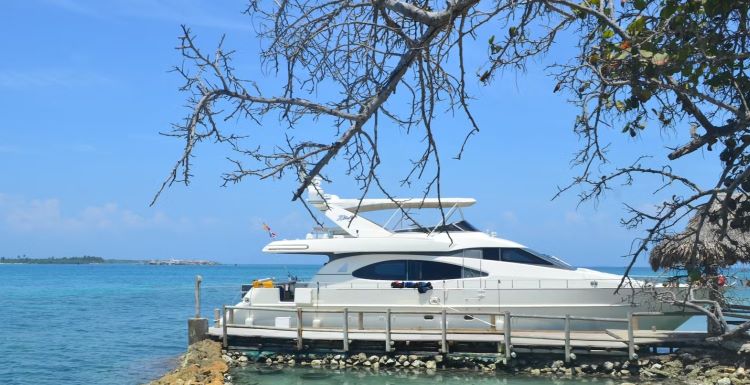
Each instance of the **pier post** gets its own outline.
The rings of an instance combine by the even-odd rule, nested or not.
[[[628,359],[631,360],[638,358],[635,352],[634,331],[634,317],[632,312],[628,312]]]
[[[569,363],[571,359],[571,337],[570,314],[566,314],[564,322],[564,348],[565,360],[564,358],[565,363]]]
[[[348,308],[344,308],[343,313],[344,318],[343,319],[343,348],[344,352],[348,352],[349,350],[349,338],[348,334],[349,328],[349,324],[348,319],[349,315]]]
[[[447,354],[449,349],[448,350],[447,333],[447,314],[446,309],[442,309],[441,316],[441,351],[443,354]]]
[[[194,294],[195,298],[195,314],[194,318],[197,319],[202,318],[200,317],[201,311],[200,290],[200,286],[202,282],[202,276],[198,275],[196,275],[195,280],[195,290]]]
[[[391,349],[391,309],[387,307],[386,311],[386,315],[385,336],[385,351],[390,353]]]
[[[220,327],[220,320],[221,318],[220,313],[220,309],[216,308],[214,310],[214,319],[215,327]]]
[[[222,344],[224,348],[227,348],[228,344],[227,325],[227,316],[226,318],[227,310],[225,304],[222,308],[222,318],[221,316],[222,322]]]
[[[297,328],[297,344],[296,349],[300,352],[303,348],[303,324],[302,309],[298,307],[296,310]]]
[[[504,314],[504,333],[505,353],[505,357],[508,362],[512,358],[511,345],[511,315],[509,311],[505,311]]]
[[[208,319],[204,318],[201,318],[200,299],[200,285],[202,281],[202,277],[198,274],[195,278],[195,290],[194,294],[195,298],[195,314],[194,318],[188,319],[188,344],[191,345],[207,338],[208,332]]]
[[[357,326],[358,330],[363,330],[364,328],[364,316],[363,312],[358,312],[358,322]]]

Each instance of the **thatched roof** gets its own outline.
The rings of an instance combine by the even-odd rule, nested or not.
[[[700,229],[699,240],[696,246],[696,232],[705,206],[690,219],[686,228],[683,232],[666,237],[651,251],[649,261],[653,270],[676,268],[682,268],[689,264],[694,247],[697,246],[697,252],[691,264],[698,266],[728,267],[739,262],[746,263],[750,262],[750,232],[745,232],[727,226],[726,235],[722,237],[721,221],[711,221],[707,218]],[[710,209],[714,214],[721,207],[719,202],[715,202]]]

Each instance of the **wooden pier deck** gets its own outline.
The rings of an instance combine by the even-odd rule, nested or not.
[[[496,329],[446,329],[441,321],[441,329],[419,330],[392,329],[390,319],[393,314],[413,314],[408,312],[383,311],[386,321],[384,329],[363,329],[361,324],[351,328],[346,320],[341,328],[314,328],[307,326],[277,327],[234,324],[234,310],[251,310],[255,309],[225,306],[223,312],[216,310],[215,326],[208,329],[209,336],[223,342],[225,346],[233,346],[252,349],[277,348],[293,350],[310,350],[321,349],[345,352],[352,351],[429,351],[437,353],[461,352],[502,354],[507,360],[516,357],[516,352],[531,353],[561,353],[567,362],[582,354],[621,355],[632,358],[638,358],[637,352],[649,347],[679,347],[697,343],[706,338],[706,333],[657,330],[636,330],[637,317],[648,317],[664,315],[660,313],[631,313],[628,318],[608,318],[522,315],[506,313],[492,313],[484,314],[503,321]],[[560,330],[531,330],[511,329],[512,318],[530,318],[563,321],[564,328]],[[571,328],[571,322],[589,320],[605,321],[622,324],[625,328],[594,331],[578,331]],[[297,308],[288,310],[298,321],[296,325],[301,325],[303,309]],[[348,320],[349,309],[325,310],[325,312],[342,314],[343,319]],[[434,314],[445,320],[446,312],[442,311]],[[256,308],[261,311],[269,308]]]

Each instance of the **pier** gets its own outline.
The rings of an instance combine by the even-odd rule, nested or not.
[[[446,327],[447,311],[406,311],[390,309],[383,311],[351,311],[347,308],[306,310],[302,308],[281,309],[277,308],[224,306],[221,310],[215,309],[214,325],[208,329],[208,336],[221,342],[226,347],[246,349],[290,351],[375,352],[397,353],[401,352],[446,353],[492,353],[510,361],[519,353],[530,354],[560,354],[566,363],[581,355],[606,355],[637,359],[639,352],[654,348],[675,348],[699,344],[707,335],[702,332],[681,332],[658,330],[638,330],[638,320],[647,317],[667,316],[670,314],[655,312],[630,313],[627,318],[612,318],[526,315],[507,312],[497,313],[477,313],[473,316],[488,316],[492,320],[503,320],[497,329],[494,322],[487,329],[462,329]],[[252,325],[247,325],[235,322],[234,310],[273,311],[284,311],[296,318],[296,326],[287,327]],[[405,314],[440,317],[440,328],[432,329],[408,330],[391,328],[392,316]],[[302,320],[306,312],[336,314],[342,316],[343,326],[338,328],[304,326]],[[513,319],[549,319],[551,323],[564,325],[558,330],[525,330],[512,328]],[[573,330],[572,325],[580,321],[600,321],[622,325],[622,328],[588,331]],[[385,328],[365,328],[361,321],[349,326],[349,318],[355,314],[358,320],[362,320],[365,313],[385,316]]]

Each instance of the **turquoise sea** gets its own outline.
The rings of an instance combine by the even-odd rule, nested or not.
[[[203,315],[212,319],[213,309],[224,304],[234,304],[240,300],[240,285],[256,278],[270,277],[285,278],[289,272],[303,280],[310,279],[319,266],[305,265],[230,265],[208,266],[90,265],[6,265],[0,265],[0,357],[4,358],[0,370],[0,383],[7,385],[87,384],[118,385],[145,383],[171,369],[186,346],[186,321],[194,312],[193,286],[195,275],[203,275]],[[498,378],[475,381],[441,375],[437,381],[448,384],[474,383],[531,385],[528,379]],[[274,384],[307,382],[294,371],[289,371],[289,376],[283,380],[275,379]],[[344,374],[331,383],[359,383],[356,375]],[[395,378],[373,377],[373,383],[401,383]],[[650,275],[650,270],[638,269],[634,275]],[[704,325],[699,321],[686,326],[699,329]],[[615,268],[597,268],[608,272],[620,272]],[[425,377],[416,382],[436,382]],[[547,384],[547,380],[535,380],[534,384]]]

